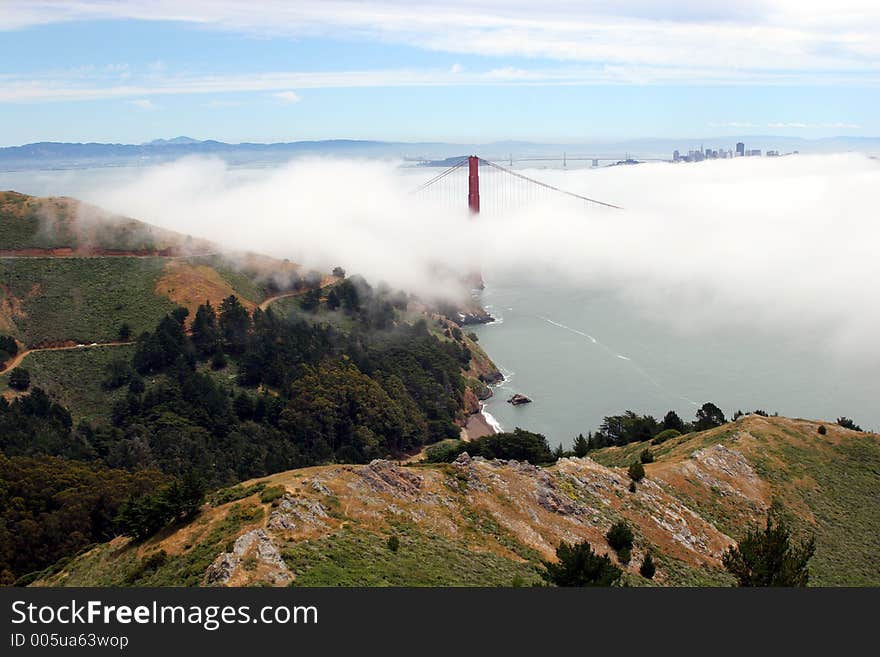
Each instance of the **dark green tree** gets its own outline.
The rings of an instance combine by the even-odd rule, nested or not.
[[[654,458],[653,454],[650,449],[644,449],[640,454],[640,462],[643,464],[652,463],[654,462]]]
[[[624,549],[632,550],[634,538],[632,530],[625,521],[617,521],[606,533],[606,539],[611,547],[618,553]]]
[[[790,533],[782,518],[776,518],[772,512],[767,516],[765,528],[761,529],[756,527],[749,530],[737,546],[730,547],[723,556],[722,561],[725,568],[737,578],[738,585],[744,587],[767,587],[772,586],[795,587],[805,587],[809,580],[808,563],[815,551],[815,541],[813,537],[796,545],[792,543]]]
[[[338,309],[340,305],[340,299],[335,289],[331,289],[327,296],[326,301],[326,305],[328,310],[334,311]]]
[[[0,352],[4,352],[9,357],[15,356],[18,352],[18,345],[13,337],[6,335],[0,335]]]
[[[129,323],[123,322],[120,326],[118,332],[118,336],[119,340],[123,342],[127,342],[131,339],[132,335],[132,329]]]
[[[650,552],[645,554],[645,555],[639,569],[640,574],[647,579],[651,579],[655,576],[656,568],[653,558]]]
[[[20,391],[26,390],[30,385],[31,378],[30,373],[27,369],[21,367],[17,367],[9,374],[8,383],[11,388]]]
[[[579,434],[575,439],[573,445],[573,449],[575,456],[580,457],[584,457],[588,454],[590,447],[588,440],[582,435],[584,434]]]
[[[240,354],[245,350],[251,323],[248,311],[234,295],[230,295],[221,302],[219,316],[219,327],[224,346],[231,354]]]
[[[673,429],[683,434],[685,430],[685,424],[674,410],[670,410],[665,415],[661,424],[663,430]]]
[[[300,297],[299,305],[305,311],[313,313],[317,311],[320,305],[321,295],[321,291],[319,287],[308,291]]]
[[[855,431],[861,432],[862,428],[858,425],[851,419],[844,416],[837,418],[836,423],[841,427]]]
[[[643,465],[639,460],[629,466],[628,470],[628,474],[631,479],[635,482],[641,481],[645,475],[645,470]]]
[[[694,425],[695,431],[702,431],[714,428],[722,425],[726,423],[725,417],[722,411],[714,404],[710,402],[705,402],[696,413],[696,419]]]
[[[217,324],[216,312],[208,300],[204,304],[200,305],[197,310],[191,328],[192,341],[199,356],[205,357],[214,354],[219,347],[220,341],[220,333]]]
[[[179,306],[170,312],[170,316],[182,326],[189,315],[189,311],[186,307]]]
[[[589,542],[584,541],[575,545],[571,545],[564,542],[559,545],[556,551],[558,562],[542,561],[545,569],[541,576],[547,581],[557,586],[565,587],[612,586],[618,583],[622,574],[621,569],[614,565],[607,554],[600,556],[594,553]]]

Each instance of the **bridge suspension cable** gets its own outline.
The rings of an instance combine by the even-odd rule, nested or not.
[[[468,157],[462,157],[458,162],[422,184],[413,190],[413,193],[419,192],[439,181],[454,172],[468,162]]]
[[[480,162],[515,177],[552,191],[566,195],[580,200],[615,209],[623,209],[622,207],[594,199],[571,192],[540,181],[534,179],[509,169],[491,161],[479,158]]]
[[[532,178],[491,161],[475,156],[466,156],[460,158],[447,168],[412,190],[412,194],[425,194],[429,188],[438,190],[445,204],[457,205],[466,191],[468,198],[468,204],[473,214],[480,213],[480,165],[484,165],[498,177],[498,183],[484,185],[483,193],[489,196],[490,211],[505,211],[509,209],[517,209],[523,205],[533,202],[541,189],[570,197],[586,203],[614,209],[623,209],[622,207],[578,194]],[[469,174],[466,181],[460,176],[449,176],[468,165]],[[462,184],[466,184],[466,189],[462,189]],[[443,184],[438,184],[445,179]]]

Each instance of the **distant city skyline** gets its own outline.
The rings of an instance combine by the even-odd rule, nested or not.
[[[314,2],[117,1],[5,0],[0,25],[0,147],[47,140],[137,143],[183,134],[232,142],[339,138],[474,143],[511,139],[566,143],[690,135],[710,139],[752,134],[811,138],[880,135],[880,5],[860,0],[842,0],[833,6],[789,0],[754,0],[724,3],[605,1],[574,3],[557,0],[540,3],[453,0],[442,5],[382,0],[366,4],[341,0]]]

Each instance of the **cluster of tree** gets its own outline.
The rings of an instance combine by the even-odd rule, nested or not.
[[[443,449],[429,450],[427,460],[435,462],[452,462],[463,452],[467,452],[471,456],[478,456],[488,459],[497,459],[527,461],[533,464],[547,464],[555,461],[556,457],[550,449],[546,439],[543,435],[517,428],[511,433],[501,433],[490,435],[475,439],[466,443],[459,441]]]
[[[403,291],[394,291],[384,283],[372,288],[363,277],[355,275],[325,289],[317,287],[302,295],[300,299],[300,306],[305,312],[316,313],[323,306],[330,311],[342,310],[346,314],[356,317],[361,324],[372,329],[383,330],[391,327],[396,317],[395,310],[404,310],[408,303],[408,296]]]
[[[723,412],[713,403],[707,402],[698,409],[693,422],[684,422],[674,410],[668,411],[661,421],[650,415],[641,415],[629,410],[620,415],[606,416],[597,430],[586,435],[580,434],[575,438],[572,454],[578,456],[585,456],[590,449],[597,449],[610,446],[620,446],[635,442],[651,441],[658,444],[672,437],[692,431],[702,431],[720,426],[727,422]]]
[[[109,540],[118,533],[116,518],[123,503],[128,497],[143,495],[168,482],[169,478],[155,470],[128,471],[108,468],[100,464],[46,456],[5,456],[0,453],[0,585],[9,585],[25,574],[41,570],[93,543]],[[42,433],[44,426],[32,425],[38,437]],[[45,426],[50,433],[56,430],[51,426]],[[51,425],[46,419],[43,424]]]
[[[117,525],[120,532],[136,539],[145,539],[172,522],[187,521],[195,516],[204,500],[205,488],[203,481],[193,474],[189,474],[181,480],[177,480],[159,489],[154,493],[129,497],[121,506],[117,520]]]
[[[27,456],[46,454],[71,458],[90,458],[89,450],[71,435],[72,419],[70,414],[63,406],[52,401],[41,388],[35,387],[27,394],[16,398],[11,402],[0,396],[0,451],[8,456]]]
[[[844,416],[837,418],[836,423],[840,426],[844,428],[860,432],[864,430],[851,419]]]
[[[46,454],[102,462],[108,466],[127,469],[154,468],[178,477],[192,474],[214,486],[297,467],[330,461],[365,462],[377,457],[394,456],[428,443],[459,435],[455,422],[462,410],[465,386],[461,371],[471,356],[461,344],[432,337],[424,322],[379,330],[359,320],[348,335],[298,317],[282,318],[270,310],[248,313],[236,297],[228,297],[216,311],[207,303],[198,308],[188,334],[185,325],[187,309],[178,309],[161,319],[154,330],[138,336],[132,360],[110,363],[103,384],[108,389],[127,387],[126,395],[113,406],[111,426],[72,425],[70,414],[38,388],[12,403],[0,404],[0,450],[9,455]],[[235,364],[235,382],[211,373],[218,355]]]

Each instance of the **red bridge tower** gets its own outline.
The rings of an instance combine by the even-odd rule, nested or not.
[[[479,163],[480,157],[473,155],[468,158],[469,169],[468,188],[468,206],[472,214],[479,214],[480,210],[479,177]]]

